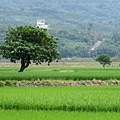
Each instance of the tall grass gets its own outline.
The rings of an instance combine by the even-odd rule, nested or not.
[[[116,87],[51,87],[23,88],[11,88],[7,87],[3,88],[0,88],[0,108],[3,109],[8,109],[27,110],[55,110],[74,111],[85,111],[106,112],[111,111],[115,112],[119,112],[120,110],[120,87],[118,86]]]
[[[42,80],[45,79],[64,80],[91,80],[95,78],[96,79],[107,80],[111,79],[115,79],[120,80],[120,67],[109,67],[104,69],[101,67],[59,67],[61,66],[57,67],[49,66],[51,67],[31,67],[25,70],[23,73],[19,73],[17,72],[19,68],[17,67],[0,67],[0,80],[27,80],[38,79]]]
[[[97,113],[93,112],[76,112],[60,111],[35,111],[31,110],[27,111],[23,110],[15,111],[17,110],[0,110],[0,119],[3,120],[42,120],[40,119],[45,120],[119,120],[119,115],[120,113],[117,113],[113,112],[114,113],[106,112],[108,113],[104,112],[95,112]]]

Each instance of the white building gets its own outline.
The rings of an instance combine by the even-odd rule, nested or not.
[[[45,20],[37,20],[37,27],[46,29],[50,28],[48,27],[50,26],[45,24]]]

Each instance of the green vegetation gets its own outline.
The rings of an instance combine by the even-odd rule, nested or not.
[[[118,74],[119,75],[120,68],[118,67],[106,67],[106,70],[101,67],[79,67],[73,66],[75,67],[65,66],[43,66],[39,67],[39,66],[36,67],[32,66],[28,68],[30,69],[26,69],[24,73],[19,73],[15,71],[20,68],[18,66],[14,67],[10,66],[11,67],[7,67],[3,66],[5,67],[0,67],[0,79],[3,80],[7,80],[0,83],[0,86],[4,86],[3,82],[5,82],[7,85],[3,87],[0,87],[0,105],[0,109],[1,119],[8,120],[16,119],[17,117],[17,120],[22,119],[30,120],[31,119],[37,120],[41,119],[46,120],[46,119],[53,120],[62,120],[60,119],[67,120],[76,120],[80,119],[85,120],[91,119],[92,120],[98,120],[96,119],[103,120],[107,120],[105,119],[114,120],[118,120],[120,111],[120,86],[76,86],[72,87],[68,86],[46,87],[7,87],[9,86],[13,86],[14,82],[15,79],[20,80],[29,80],[41,78],[40,80],[42,80],[47,81],[44,79],[59,80],[79,80],[79,79],[82,75],[87,81],[90,76],[88,75],[92,75],[91,79],[95,76],[99,76],[99,78],[107,79],[111,80],[111,76],[112,78],[114,76],[116,79]]]
[[[15,111],[17,110],[0,110],[1,119],[4,120],[41,120],[39,119],[46,120],[62,120],[60,119],[65,120],[118,120],[119,118],[119,113],[120,115],[119,111],[118,113],[114,112],[113,113],[109,112],[76,112],[60,111],[40,111],[28,110],[30,111],[21,110]]]
[[[0,3],[0,10],[1,14],[0,25],[0,44],[3,44],[5,39],[6,39],[5,32],[11,27],[9,26],[29,25],[36,26],[36,20],[39,19],[44,19],[46,20],[46,24],[50,24],[51,29],[48,31],[54,35],[59,38],[58,45],[58,51],[60,52],[61,56],[66,58],[69,57],[95,57],[98,55],[103,54],[107,54],[111,57],[118,57],[120,56],[119,51],[120,51],[119,40],[120,27],[119,26],[120,22],[119,17],[119,10],[120,2],[117,0],[99,0],[101,1],[89,0],[86,1],[82,0],[76,0],[72,1],[64,0],[58,1],[60,0],[50,0],[52,1],[46,0],[47,1],[41,0],[32,0],[31,2],[28,0],[1,0]],[[101,45],[99,47],[92,51],[90,51],[91,47],[95,44],[96,41],[102,41]]]
[[[106,69],[104,69],[101,67],[73,67],[65,66],[67,67],[59,66],[36,66],[34,67],[30,67],[23,72],[24,73],[19,73],[15,72],[20,68],[16,67],[0,67],[0,79],[3,80],[38,80],[36,79],[45,80],[49,80],[47,79],[56,80],[94,80],[92,79],[108,80],[115,79],[120,80],[120,67],[106,67]]]
[[[0,55],[5,58],[10,59],[11,62],[15,62],[15,63],[20,60],[21,62],[21,67],[19,71],[19,72],[23,72],[25,68],[27,68],[31,62],[32,61],[37,64],[41,64],[43,62],[48,62],[48,65],[53,61],[60,58],[59,54],[56,48],[57,46],[57,38],[55,38],[47,33],[47,29],[39,28],[40,27],[24,26],[18,26],[20,27],[12,28],[7,32],[6,36],[6,40],[4,44],[0,46]]]
[[[97,54],[109,54],[110,57],[116,57],[114,56],[120,57],[120,52],[119,54],[120,48],[120,43],[119,45],[120,35],[120,31],[118,30],[119,31],[114,31],[113,34],[111,34],[109,38],[104,40],[103,42],[102,40],[102,44],[97,48],[95,52],[97,52]]]
[[[4,87],[5,86],[3,81],[0,81],[0,87]]]
[[[63,58],[70,57],[75,57],[73,56],[79,57],[83,57],[81,58],[87,57],[91,57],[89,53],[89,51],[94,43],[96,42],[97,33],[96,33],[93,31],[88,29],[88,27],[86,28],[77,30],[50,30],[49,32],[55,36],[59,38],[58,43],[58,50],[59,50],[61,55]]]
[[[110,65],[112,61],[110,59],[109,55],[105,54],[103,54],[99,55],[96,59],[96,61],[98,61],[104,68],[107,64]]]
[[[36,87],[38,88],[32,87],[28,88],[24,88],[18,87],[20,88],[8,87],[9,88],[6,87],[0,88],[0,108],[3,109],[7,109],[26,110],[57,110],[70,111],[74,111],[101,112],[109,112],[107,111],[114,112],[120,112],[120,90],[119,92],[120,87],[119,86],[105,87],[97,87],[93,86],[95,87]],[[111,96],[112,94],[112,98]]]
[[[87,1],[81,0],[76,0],[72,1],[64,0],[58,1],[60,0],[50,0],[52,1],[46,0],[47,1],[41,0],[32,0],[31,2],[28,0],[18,0],[20,1],[14,0],[10,0],[12,1],[6,0],[1,0],[0,3],[1,18],[0,21],[1,24],[10,24],[15,26],[20,24],[25,25],[36,25],[36,19],[46,19],[48,24],[50,24],[52,28],[62,28],[62,30],[67,29],[80,29],[80,28],[85,26],[89,23],[93,24],[93,28],[98,31],[106,32],[110,32],[119,29],[119,22],[120,24],[119,17],[119,8],[120,2],[116,0],[103,0],[99,1],[91,0],[92,1],[86,0]]]

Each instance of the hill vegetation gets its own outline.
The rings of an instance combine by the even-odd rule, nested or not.
[[[111,58],[112,57],[120,56],[119,53],[119,37],[120,37],[119,33],[120,25],[119,27],[120,21],[119,17],[120,15],[120,11],[119,13],[120,7],[120,2],[117,0],[103,0],[99,1],[93,0],[70,0],[72,1],[66,0],[60,0],[62,1],[56,0],[45,0],[47,1],[41,0],[31,0],[33,1],[25,0],[1,0],[0,3],[0,18],[1,16],[0,23],[0,42],[2,45],[5,39],[5,31],[9,29],[12,26],[27,25],[31,25],[36,26],[36,20],[39,19],[44,19],[46,20],[46,24],[50,24],[51,29],[48,31],[52,34],[59,38],[58,46],[58,50],[60,51],[62,57],[94,57],[100,54],[109,54]],[[103,42],[102,43],[98,48],[93,51],[90,51],[90,49],[94,44],[94,43],[99,40]]]

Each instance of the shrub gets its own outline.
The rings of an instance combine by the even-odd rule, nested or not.
[[[13,82],[8,80],[5,82],[5,86],[13,86]]]
[[[0,81],[0,87],[4,87],[5,86],[3,81]]]

